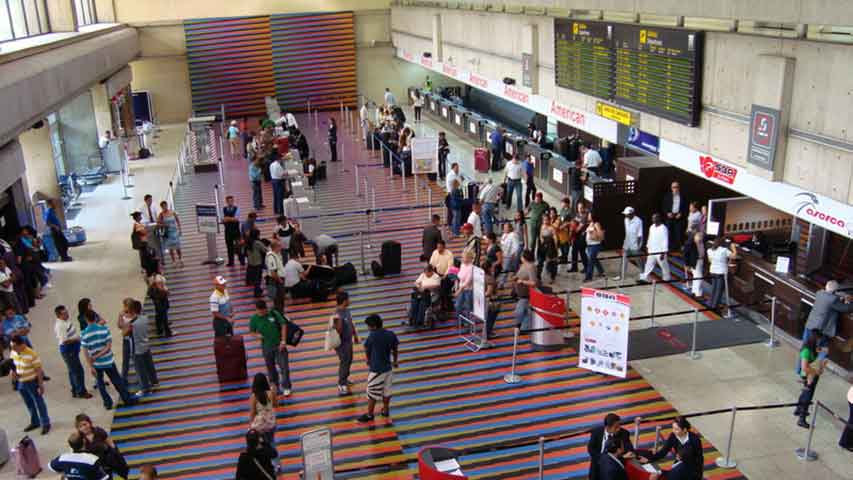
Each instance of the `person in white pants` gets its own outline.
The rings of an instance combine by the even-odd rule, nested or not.
[[[663,280],[668,282],[671,278],[667,254],[661,252],[667,252],[669,245],[669,235],[667,227],[662,222],[661,215],[656,213],[652,218],[653,223],[649,228],[649,233],[647,243],[647,251],[648,253],[644,270],[639,280],[643,282],[647,282],[649,276],[654,269],[656,262],[660,267],[663,274]]]

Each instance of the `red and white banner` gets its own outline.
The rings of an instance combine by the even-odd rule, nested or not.
[[[583,288],[581,294],[581,322],[579,352],[579,367],[605,374],[625,378],[627,374],[629,323],[631,307],[631,298],[627,295],[589,288]]]
[[[661,138],[659,158],[665,162],[742,194],[753,198],[767,205],[795,216],[845,237],[853,238],[853,207],[784,182],[774,182],[748,172],[746,167],[733,164],[683,145]]]

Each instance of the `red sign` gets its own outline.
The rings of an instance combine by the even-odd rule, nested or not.
[[[572,125],[576,125],[582,127],[586,124],[586,118],[584,114],[576,111],[568,107],[563,106],[552,100],[551,107],[551,113],[563,119]]]
[[[765,113],[759,112],[755,114],[753,121],[753,129],[752,133],[753,137],[753,143],[766,147],[770,147],[772,142],[773,133],[775,128],[775,118]]]
[[[428,68],[433,68],[433,62],[431,58],[423,57],[421,57],[420,63],[424,66]]]
[[[734,184],[738,170],[721,162],[715,160],[709,156],[699,156],[700,168],[701,170],[707,178],[717,179],[730,185]]]
[[[528,105],[530,99],[528,94],[524,92],[510,86],[506,84],[504,92],[503,94],[509,98]]]
[[[403,53],[404,59],[405,59],[409,61],[413,61],[413,55],[411,52],[407,51],[404,50]]]
[[[488,89],[488,80],[473,73],[469,73],[469,80],[471,84],[482,89]]]
[[[451,65],[445,63],[443,66],[443,72],[444,74],[455,78],[457,75],[457,68]]]

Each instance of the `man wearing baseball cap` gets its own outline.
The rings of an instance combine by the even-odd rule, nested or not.
[[[230,297],[226,289],[227,283],[227,279],[221,275],[214,278],[214,290],[210,296],[209,301],[210,308],[213,318],[213,326],[215,337],[225,336],[229,336],[233,334],[233,321],[232,317],[233,313]]]
[[[643,242],[643,223],[641,219],[635,215],[634,207],[626,206],[622,213],[625,216],[624,221],[625,237],[623,243],[623,253],[628,257],[640,254]],[[619,280],[625,274],[624,269],[627,268],[627,260],[622,267],[621,275],[614,279]]]

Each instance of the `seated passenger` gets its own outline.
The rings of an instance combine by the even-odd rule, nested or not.
[[[441,284],[441,277],[436,274],[432,265],[427,265],[424,270],[419,276],[414,283],[414,291],[412,295],[409,319],[409,324],[414,326],[423,324],[426,310],[430,305],[432,300],[432,294],[437,292]]]

